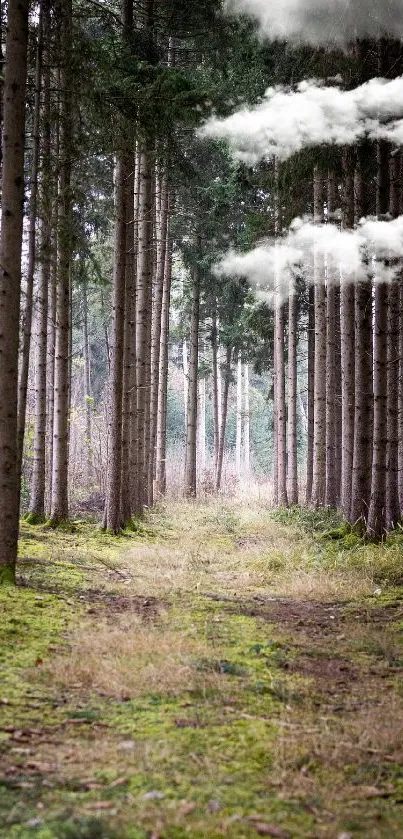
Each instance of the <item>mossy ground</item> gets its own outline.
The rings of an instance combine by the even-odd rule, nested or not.
[[[240,837],[387,837],[403,835],[403,589],[403,548],[399,534],[380,547],[369,546],[341,531],[338,518],[315,518],[297,510],[274,515],[262,506],[231,501],[208,504],[179,504],[156,510],[147,521],[117,538],[101,533],[94,524],[77,520],[67,532],[22,523],[18,587],[0,587],[0,836],[45,839],[165,839]]]

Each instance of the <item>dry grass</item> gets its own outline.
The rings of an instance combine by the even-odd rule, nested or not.
[[[197,671],[194,664],[197,659],[206,655],[206,646],[189,632],[175,631],[160,621],[158,626],[142,623],[139,617],[114,618],[113,626],[107,621],[81,625],[72,637],[69,652],[53,658],[51,670],[48,675],[58,687],[68,688],[77,684],[87,691],[95,691],[111,697],[127,699],[149,694],[177,695],[185,689],[191,691],[206,688],[206,677],[210,687],[217,681],[212,673],[207,676]]]

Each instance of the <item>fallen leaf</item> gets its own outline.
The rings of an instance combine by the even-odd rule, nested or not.
[[[151,791],[147,793],[146,793],[141,796],[143,800],[160,800],[164,798],[165,798],[165,794],[163,792],[159,791]]]
[[[290,839],[290,834],[286,831],[278,826],[272,825],[267,824],[262,822],[255,822],[254,826],[257,832],[261,836],[266,836],[273,837],[273,839]]]
[[[110,784],[110,788],[115,788],[121,786],[122,786],[128,783],[128,778],[124,777],[119,777],[121,778],[118,778]]]

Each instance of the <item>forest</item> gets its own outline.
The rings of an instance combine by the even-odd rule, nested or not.
[[[107,0],[0,0],[0,837],[7,839],[253,839],[260,836],[294,839],[386,839],[403,833],[403,5],[399,0]]]

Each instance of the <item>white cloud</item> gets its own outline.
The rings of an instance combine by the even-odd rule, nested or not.
[[[323,143],[342,146],[352,145],[365,136],[386,138],[398,145],[403,141],[403,76],[393,80],[373,79],[353,90],[345,91],[336,86],[327,86],[315,80],[301,82],[295,90],[279,87],[272,87],[267,90],[263,101],[256,106],[242,109],[226,118],[212,118],[200,129],[201,136],[226,139],[236,158],[250,165],[275,156],[283,161],[305,148],[319,145]]]
[[[298,43],[319,44],[332,43],[343,47],[356,38],[378,38],[385,34],[401,39],[403,30],[403,5],[400,0],[226,0],[226,6],[229,12],[247,14],[259,22],[261,34],[270,40],[285,39]]]
[[[265,300],[272,306],[276,300],[286,300],[292,291],[296,274],[303,276],[309,285],[318,280],[315,276],[315,263],[317,259],[327,269],[322,271],[323,282],[330,282],[335,278],[344,282],[356,282],[366,278],[370,267],[376,281],[391,281],[401,272],[403,253],[403,216],[390,221],[381,221],[371,218],[363,219],[355,230],[342,230],[334,224],[315,225],[310,219],[296,219],[285,236],[276,241],[268,240],[246,253],[229,252],[216,266],[216,273],[221,275],[247,278]],[[399,260],[398,264],[390,264],[388,260]]]

